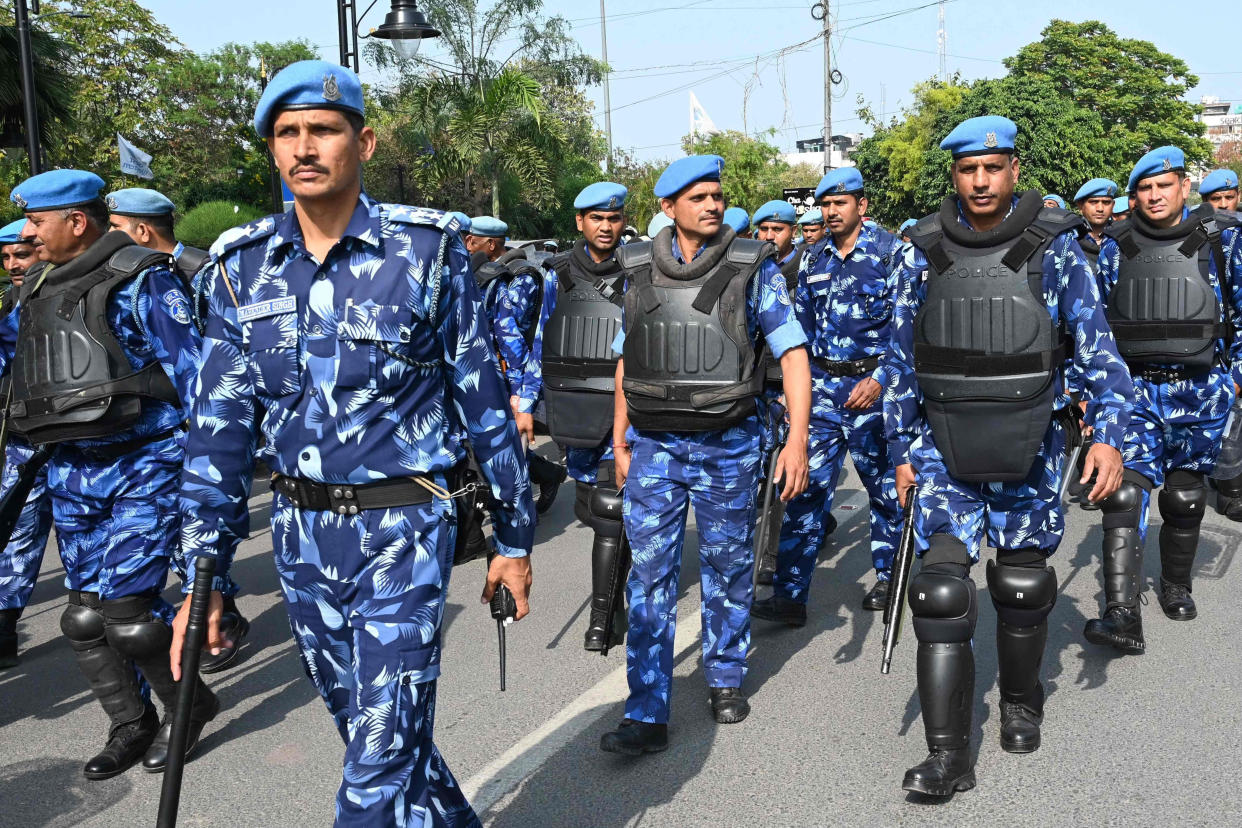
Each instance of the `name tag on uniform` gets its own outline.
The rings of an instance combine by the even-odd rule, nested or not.
[[[284,313],[296,311],[296,297],[288,296],[247,305],[239,307],[237,311],[238,322],[243,323]]]
[[[808,277],[806,280],[807,284],[812,284],[832,279],[832,273],[823,273]]]

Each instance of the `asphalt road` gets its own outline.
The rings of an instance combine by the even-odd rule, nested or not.
[[[741,725],[718,726],[711,720],[699,658],[697,607],[699,595],[693,524],[682,578],[670,750],[634,761],[599,752],[599,736],[620,721],[625,690],[622,648],[605,658],[580,649],[589,579],[589,531],[574,520],[570,485],[538,528],[532,616],[509,630],[509,691],[498,692],[495,627],[479,599],[483,562],[457,568],[451,589],[437,715],[436,742],[488,826],[521,827],[931,825],[1223,825],[1242,821],[1242,651],[1238,646],[1242,576],[1233,566],[1242,529],[1210,511],[1204,525],[1195,588],[1201,616],[1190,624],[1167,621],[1152,598],[1145,611],[1148,654],[1121,658],[1081,641],[1082,623],[1099,611],[1099,514],[1070,509],[1067,536],[1054,562],[1063,589],[1053,614],[1043,677],[1049,692],[1042,750],[1027,756],[1010,756],[999,749],[993,609],[986,598],[983,567],[974,568],[980,591],[974,745],[978,752],[978,788],[938,804],[900,791],[902,772],[926,754],[914,685],[914,638],[908,627],[889,676],[879,675],[881,623],[858,605],[872,581],[866,538],[866,506],[856,478],[849,477],[839,492],[835,511],[842,525],[824,548],[811,595],[809,626],[799,631],[757,623],[746,686],[754,711]],[[252,501],[253,537],[241,548],[234,572],[244,591],[238,602],[253,624],[242,664],[208,679],[224,706],[185,773],[181,826],[329,826],[342,753],[339,737],[295,656],[272,562],[266,495]],[[147,826],[154,823],[161,779],[137,769],[105,782],[85,782],[80,765],[103,745],[105,723],[59,633],[64,578],[52,551],[22,625],[22,664],[0,674],[0,827]],[[1149,582],[1159,576],[1155,515],[1144,568]]]

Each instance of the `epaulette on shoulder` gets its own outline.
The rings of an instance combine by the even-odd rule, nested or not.
[[[230,229],[222,233],[211,246],[209,251],[212,261],[218,261],[231,252],[268,237],[274,233],[276,225],[277,216],[270,215]]]
[[[389,221],[404,224],[436,227],[442,230],[450,230],[456,233],[460,234],[463,229],[459,218],[447,212],[435,209],[398,204],[382,204],[381,208]]]

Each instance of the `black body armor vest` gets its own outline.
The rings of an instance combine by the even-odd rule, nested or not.
[[[1116,338],[1120,355],[1129,363],[1180,364],[1190,368],[1210,368],[1216,360],[1216,340],[1229,334],[1209,275],[1210,259],[1215,258],[1218,278],[1225,279],[1226,264],[1221,243],[1221,230],[1238,225],[1238,216],[1227,212],[1216,213],[1210,204],[1204,203],[1184,221],[1169,229],[1154,228],[1136,212],[1127,220],[1111,226],[1104,232],[1118,243],[1121,255],[1117,281],[1107,299],[1107,318]]]
[[[52,269],[41,281],[42,270],[31,275],[31,290],[23,294],[17,347],[13,365],[10,427],[32,443],[41,444],[100,438],[115,434],[133,425],[141,414],[143,398],[180,405],[175,389],[157,360],[134,371],[108,322],[108,302],[114,290],[149,267],[159,264],[174,265],[169,255],[135,245],[123,232],[109,232],[75,260]]]
[[[183,250],[175,260],[175,271],[182,279],[187,289],[192,291],[193,278],[208,261],[210,257],[210,252],[183,244]]]
[[[585,242],[579,240],[571,251],[553,257],[548,264],[557,274],[558,290],[555,307],[546,324],[543,336],[543,385],[546,420],[550,436],[562,446],[595,448],[611,434],[614,416],[615,375],[618,358],[610,346],[621,327],[622,285],[623,273],[615,258],[596,264],[585,249]]]
[[[1087,230],[1083,229],[1080,233],[1078,239],[1081,248],[1086,256],[1089,268],[1093,276],[1098,275],[1098,262],[1100,250],[1100,246],[1094,240]]]
[[[629,282],[624,304],[626,322],[624,391],[631,423],[639,430],[680,431],[716,431],[729,428],[752,414],[765,377],[759,351],[750,340],[746,326],[746,290],[751,277],[773,252],[769,243],[737,238],[730,228],[717,234],[697,260],[684,265],[673,260],[671,252],[672,227],[664,229],[653,242],[625,245],[616,254]]]
[[[1058,234],[1075,229],[1083,220],[1065,211],[1044,207],[1037,192],[1024,193],[1012,214],[996,229],[980,234],[958,223],[956,198],[946,197],[939,213],[923,219],[909,231],[912,242],[925,252],[928,262],[926,300],[915,318],[914,337],[915,368],[929,425],[951,476],[966,482],[1020,481],[1029,474],[1051,420],[1055,395],[1054,377],[1068,353],[1064,337],[1047,310],[1043,288],[1042,260],[1045,249]]]

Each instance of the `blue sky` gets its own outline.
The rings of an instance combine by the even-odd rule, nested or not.
[[[791,150],[796,137],[817,137],[822,121],[823,52],[820,40],[778,57],[778,51],[814,37],[822,24],[812,19],[810,0],[607,0],[609,58],[615,72],[611,84],[614,143],[647,159],[679,156],[679,140],[688,130],[688,93],[693,90],[718,127],[755,131],[778,128],[776,143]],[[1100,19],[1124,36],[1145,38],[1186,61],[1202,81],[1191,97],[1207,94],[1242,102],[1242,3],[1230,2],[1196,6],[1171,4],[1166,0],[1112,0],[1092,4],[1067,0],[1014,1],[948,0],[945,9],[949,69],[969,78],[1003,75],[1000,60],[1034,39],[1051,18]],[[856,100],[860,93],[873,107],[893,113],[910,100],[910,87],[937,72],[937,7],[928,0],[832,0],[834,64],[844,76],[834,95],[834,133],[860,131]],[[189,47],[202,52],[230,41],[305,38],[317,46],[326,60],[338,57],[335,2],[325,0],[141,0]],[[570,19],[585,52],[601,55],[598,0],[546,0],[545,9]],[[379,24],[390,3],[380,0],[361,26],[364,31]],[[1216,19],[1198,13],[1179,21],[1175,10],[1209,8]],[[602,125],[603,87],[590,90]],[[364,81],[383,82],[375,72],[364,68]]]

